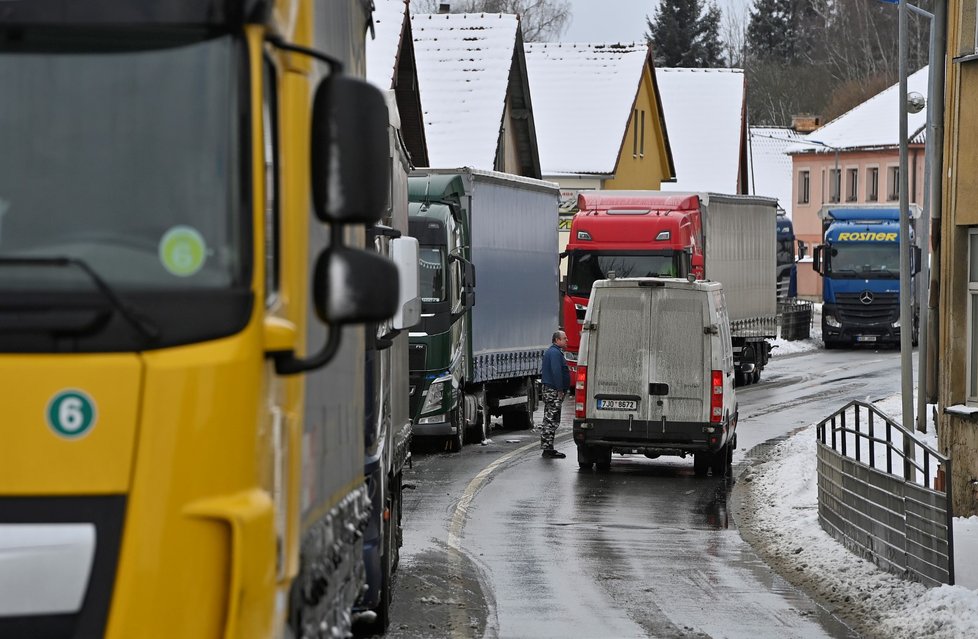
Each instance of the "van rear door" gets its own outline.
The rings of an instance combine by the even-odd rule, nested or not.
[[[649,396],[647,387],[649,358],[651,288],[623,287],[605,287],[598,289],[592,304],[591,321],[599,328],[590,332],[588,350],[588,394],[586,412],[589,417],[604,420],[622,420],[621,433],[605,433],[627,436],[630,427],[635,435],[638,428],[644,438],[645,431],[644,421],[648,419]],[[628,424],[629,418],[636,423]]]
[[[654,347],[649,349],[648,381],[650,429],[656,429],[656,424],[663,421],[703,423],[709,420],[707,394],[710,388],[710,374],[712,363],[710,348],[710,335],[704,333],[703,328],[712,326],[707,296],[698,291],[669,288],[658,290],[662,293],[653,297],[651,303],[651,343]]]

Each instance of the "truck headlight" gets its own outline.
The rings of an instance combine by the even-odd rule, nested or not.
[[[835,328],[841,328],[841,323],[837,320],[835,316],[828,313],[825,317],[825,321],[828,326]]]
[[[451,377],[443,377],[435,380],[429,386],[421,411],[422,414],[441,408],[445,394],[445,388]]]
[[[417,422],[418,425],[432,424],[437,423],[441,423],[449,421],[448,414],[442,413],[418,419]]]

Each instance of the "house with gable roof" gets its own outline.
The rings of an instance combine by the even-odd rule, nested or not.
[[[812,246],[821,242],[822,226],[817,214],[823,205],[840,202],[854,204],[897,204],[899,197],[899,85],[895,84],[800,139],[785,151],[791,156],[793,177],[793,221],[796,238]],[[926,110],[908,116],[909,191],[908,199],[911,204],[922,205],[924,189],[924,153],[926,114]],[[810,260],[798,265],[798,295],[812,299],[821,299],[822,278],[812,270]],[[908,91],[927,95],[927,66],[908,77]]]
[[[583,190],[658,190],[663,182],[675,179],[676,173],[662,109],[651,52],[646,44],[532,43],[525,45],[527,64],[537,120],[537,128],[543,177],[561,185],[560,249],[566,246],[572,218],[577,209],[577,194]]]
[[[411,17],[429,160],[428,166],[442,168],[466,166],[483,170],[492,170],[539,179],[541,174],[534,116],[530,95],[520,22],[518,16],[503,14],[420,14]]]
[[[749,193],[747,151],[746,83],[743,69],[709,68],[657,68],[656,74],[676,167],[677,180],[662,185],[662,190],[686,192],[711,192],[729,194],[744,194]]]
[[[368,35],[366,43],[366,79],[381,90],[393,92],[393,99],[399,115],[401,136],[414,166],[425,166],[429,164],[413,40],[407,0],[374,0],[374,33],[372,38]]]

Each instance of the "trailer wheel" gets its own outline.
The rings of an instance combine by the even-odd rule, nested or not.
[[[382,559],[380,598],[377,607],[372,610],[376,613],[375,619],[370,624],[363,624],[362,629],[367,636],[385,634],[390,620],[390,609],[392,597],[393,557],[393,528],[390,517],[383,523],[384,543],[384,553]],[[357,635],[361,634],[361,628],[357,628]]]

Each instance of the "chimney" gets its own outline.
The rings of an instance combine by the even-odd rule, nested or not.
[[[819,116],[809,115],[794,115],[792,118],[792,123],[791,128],[798,133],[810,133],[821,127],[821,120]]]
[[[439,4],[438,14],[446,14],[450,13],[450,2],[443,2]]]

